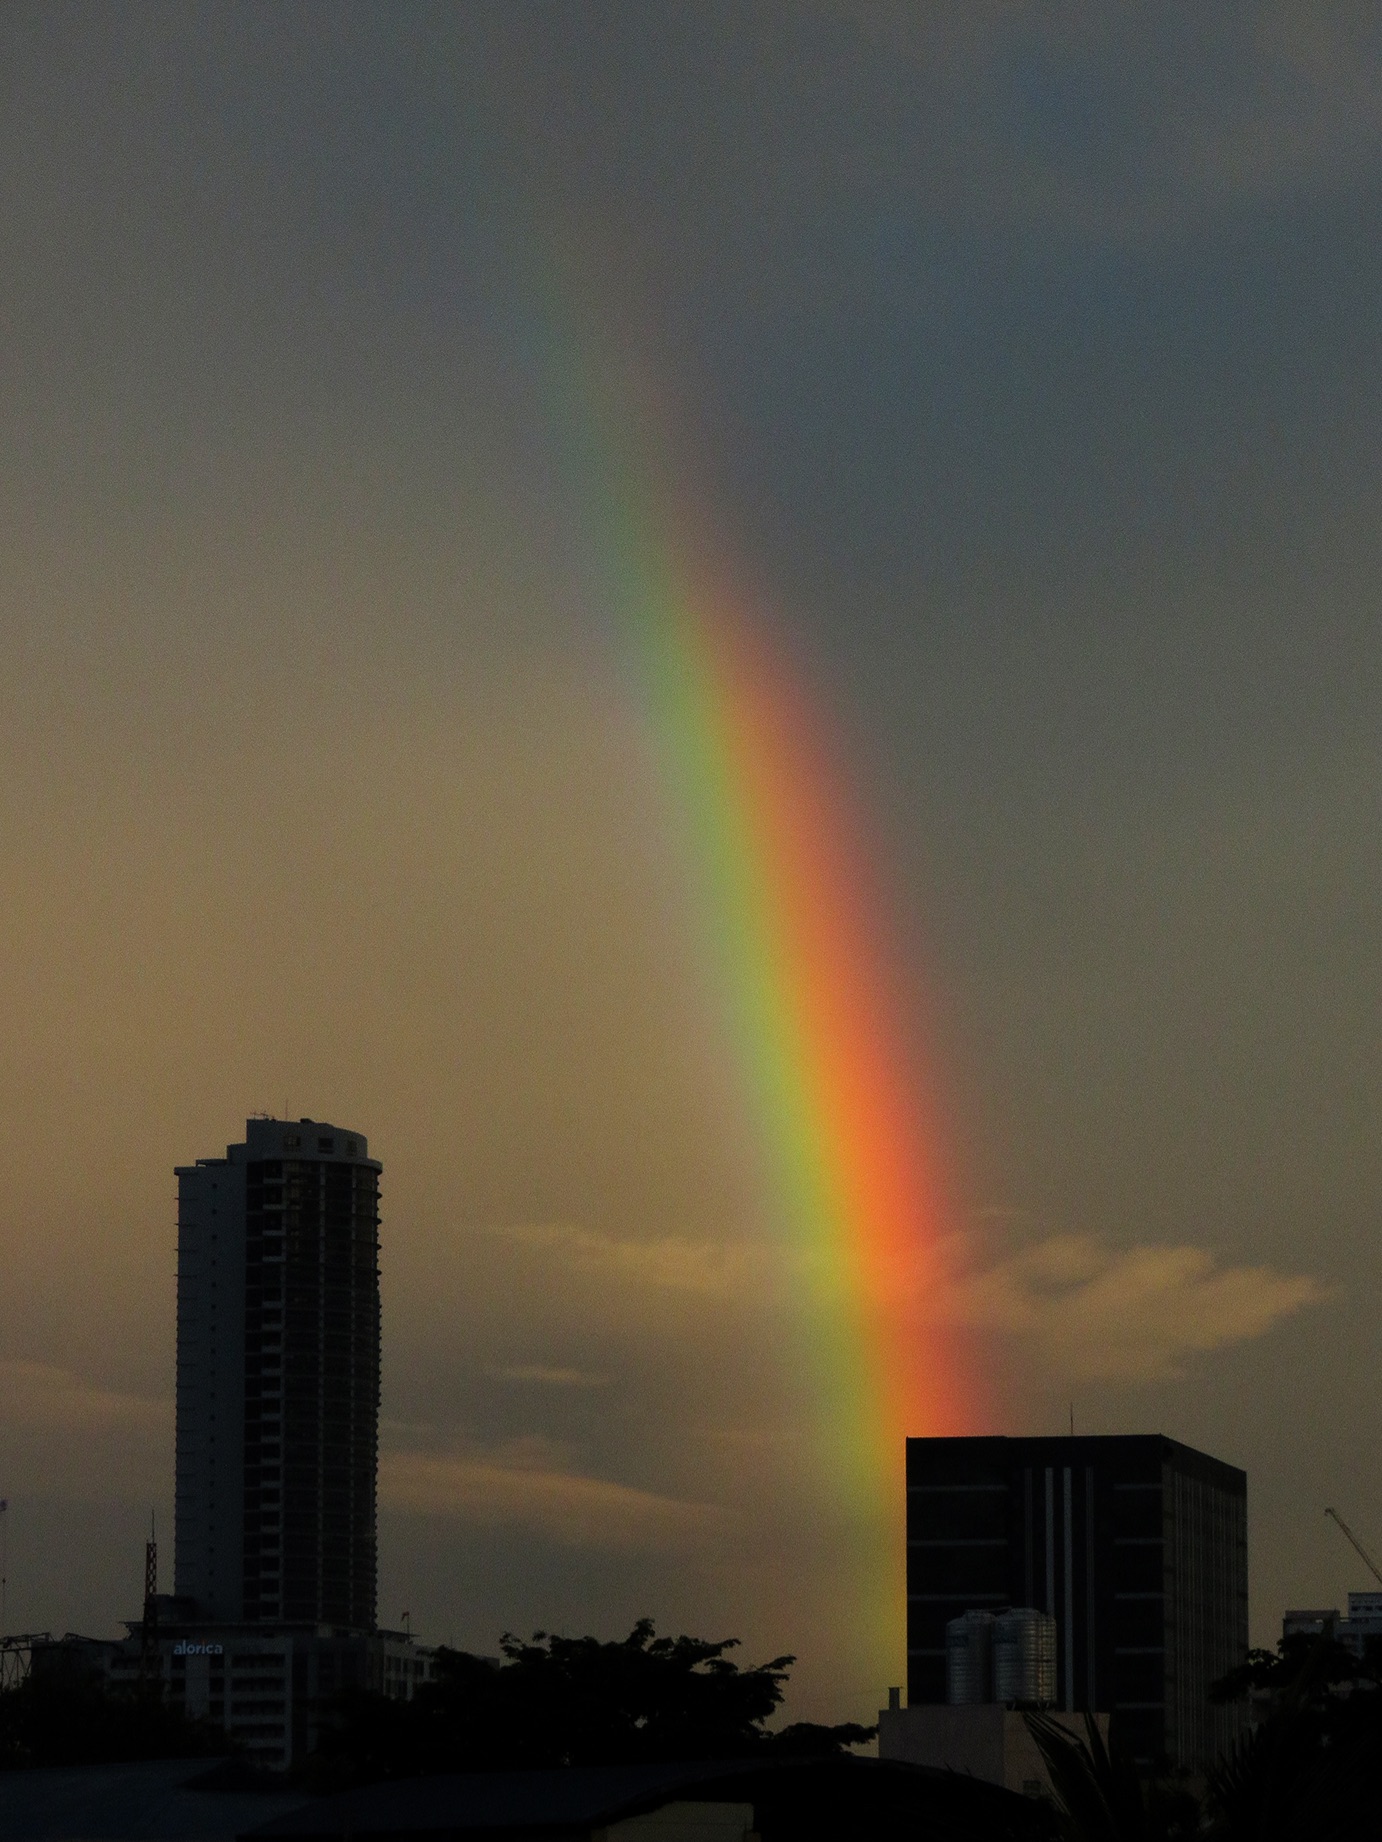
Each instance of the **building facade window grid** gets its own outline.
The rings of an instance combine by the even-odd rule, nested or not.
[[[1058,1707],[1109,1709],[1138,1757],[1169,1756],[1185,1764],[1211,1755],[1236,1730],[1237,1710],[1210,1705],[1206,1686],[1246,1653],[1245,1481],[1241,1472],[1160,1437],[909,1441],[908,1476],[909,1700],[944,1700],[944,1625],[967,1610],[998,1611],[1005,1605],[1028,1604],[1056,1618],[1059,1638]]]

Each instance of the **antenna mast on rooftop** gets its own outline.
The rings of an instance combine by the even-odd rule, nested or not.
[[[155,1645],[157,1629],[157,1549],[155,1516],[151,1511],[151,1528],[150,1537],[146,1544],[144,1599],[140,1657],[140,1681],[142,1687],[147,1685],[155,1663]]]

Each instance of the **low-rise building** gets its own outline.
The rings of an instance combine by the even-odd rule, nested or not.
[[[1031,1797],[1053,1796],[1049,1771],[1022,1711],[998,1702],[958,1704],[916,1703],[903,1708],[899,1691],[890,1691],[890,1707],[879,1711],[878,1757],[883,1760],[956,1773]],[[1046,1718],[1083,1743],[1087,1737],[1086,1716],[1045,1710]],[[1109,1723],[1107,1714],[1092,1717],[1107,1744]]]
[[[1283,1639],[1295,1636],[1329,1636],[1362,1659],[1371,1646],[1382,1646],[1382,1590],[1373,1590],[1348,1593],[1348,1614],[1343,1616],[1337,1608],[1288,1610],[1283,1616]]]
[[[358,1688],[406,1701],[432,1677],[434,1652],[402,1632],[362,1632],[322,1625],[213,1624],[180,1617],[177,1600],[160,1597],[158,1620],[147,1630],[142,1621],[130,1622],[124,1639],[102,1640],[72,1636],[32,1649],[31,1667],[40,1677],[87,1676],[115,1689],[131,1689],[156,1679],[171,1707],[220,1726],[256,1765],[269,1770],[283,1771],[315,1749],[322,1724],[343,1693]]]

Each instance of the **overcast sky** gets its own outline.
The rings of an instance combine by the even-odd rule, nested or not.
[[[1253,1633],[1270,1642],[1285,1604],[1328,1604],[1367,1581],[1322,1511],[1328,1501],[1382,1547],[1378,1389],[1382,886],[1379,841],[1382,22],[1373,6],[479,1],[450,5],[11,5],[0,16],[3,404],[0,420],[0,1135],[0,1494],[10,1497],[9,1626],[106,1630],[137,1611],[148,1508],[171,1530],[174,1164],[219,1152],[253,1110],[309,1114],[364,1131],[384,1165],[385,1366],[381,1618],[486,1650],[505,1627],[622,1632],[637,1616],[799,1657],[796,1711],[869,1718],[902,1653],[860,1643],[839,1609],[854,1538],[819,1501],[791,1277],[760,1220],[756,1152],[676,902],[680,873],[590,574],[551,371],[577,345],[630,358],[655,387],[703,521],[832,728],[879,867],[948,1117],[965,1261],[947,1310],[983,1340],[999,1429],[1164,1430],[1249,1470]]]

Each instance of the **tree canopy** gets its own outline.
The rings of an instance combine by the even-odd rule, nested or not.
[[[742,1666],[727,1656],[738,1640],[656,1636],[652,1620],[644,1619],[624,1639],[612,1641],[537,1633],[528,1641],[505,1634],[497,1660],[443,1647],[437,1654],[435,1678],[406,1703],[356,1692],[343,1700],[338,1719],[325,1730],[318,1756],[318,1773],[333,1781],[451,1771],[700,1759],[735,1759],[771,1751],[821,1754],[840,1751],[871,1738],[874,1729],[850,1723],[832,1727],[800,1722],[772,1732],[766,1724],[780,1705],[793,1657],[785,1655],[755,1666]]]

